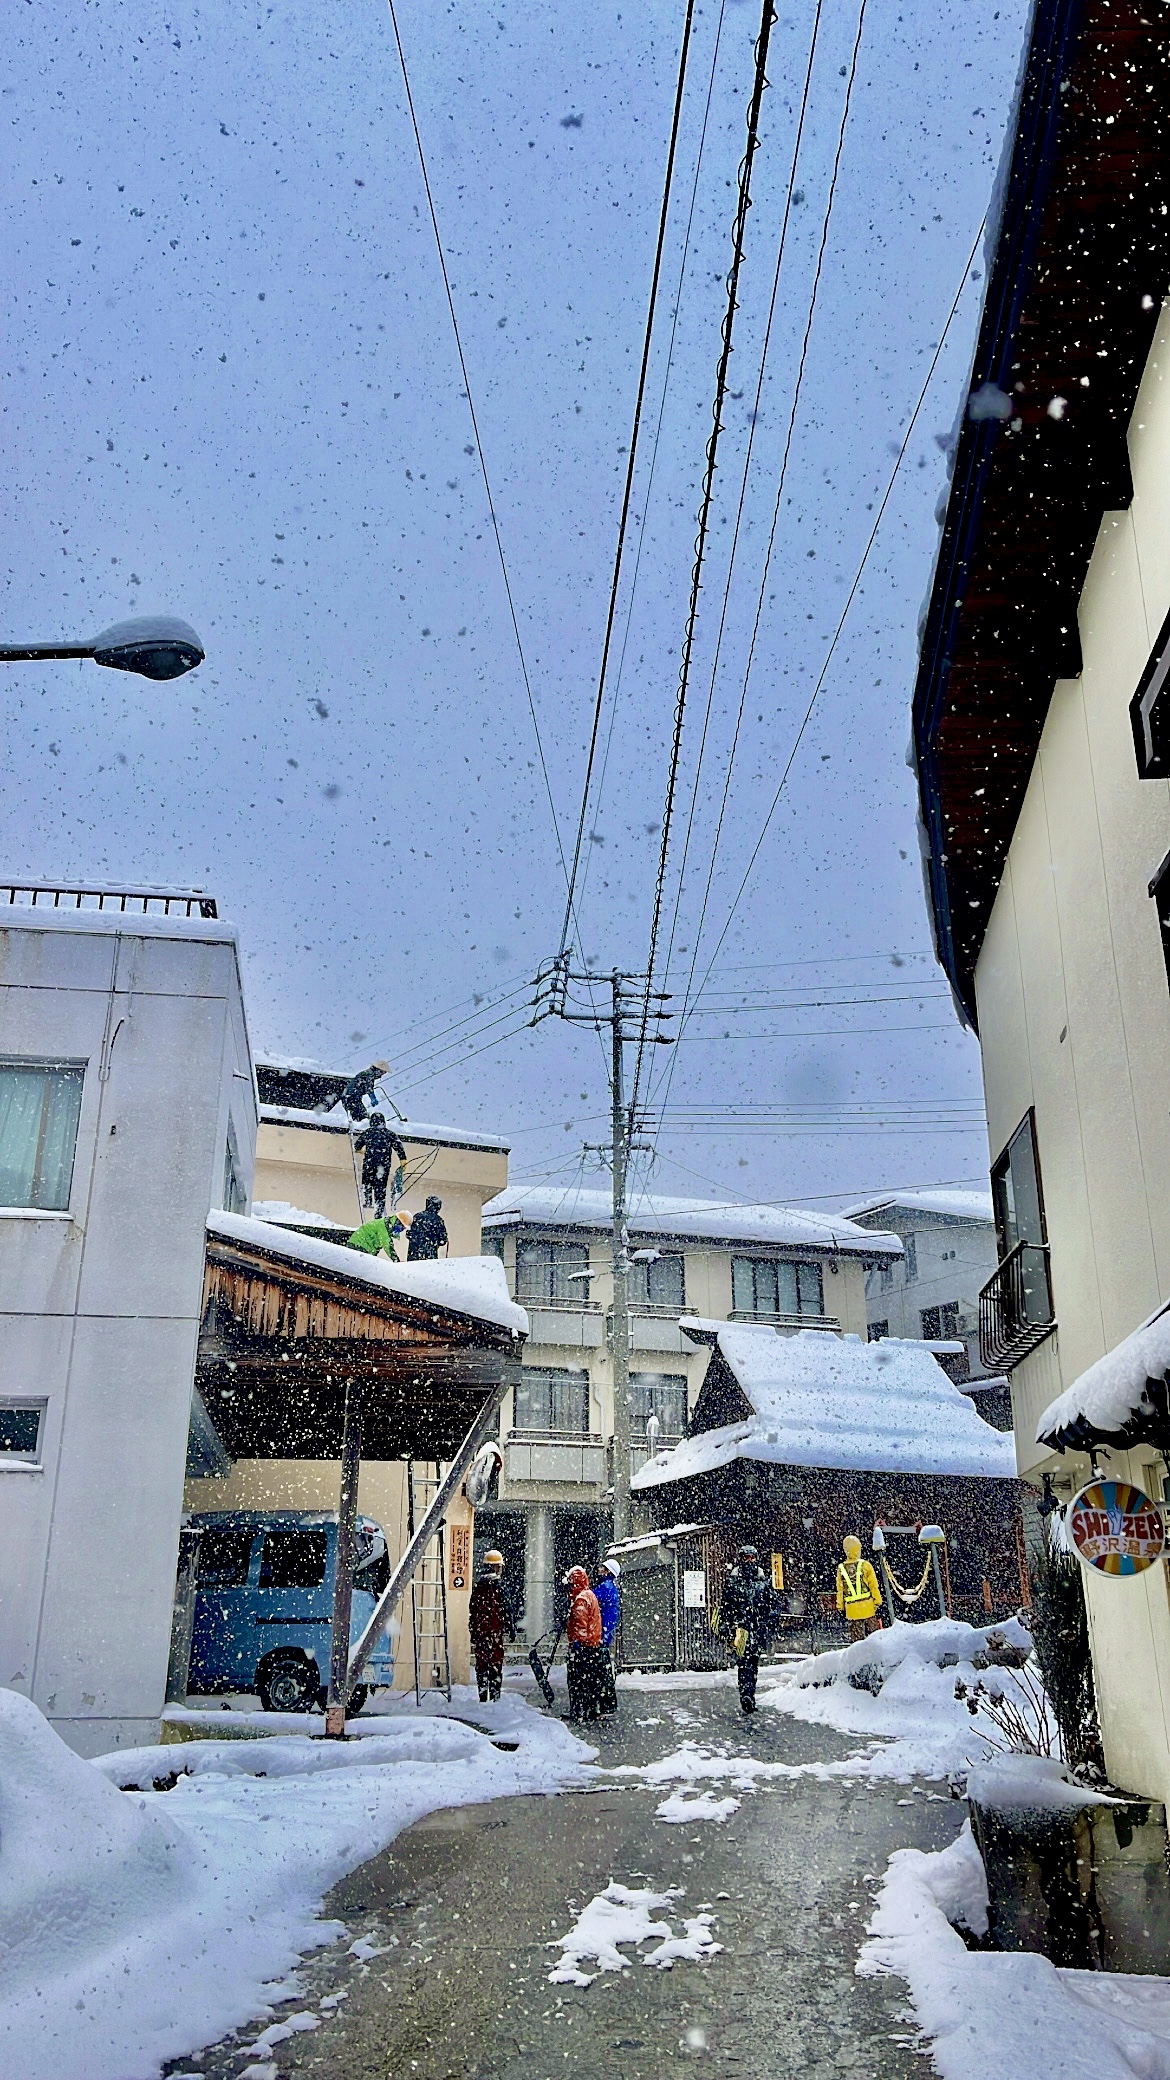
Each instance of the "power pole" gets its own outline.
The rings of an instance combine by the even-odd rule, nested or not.
[[[674,1015],[663,1007],[670,1001],[668,992],[649,992],[647,975],[614,970],[606,979],[586,971],[571,971],[567,956],[560,956],[537,974],[533,1024],[550,1015],[571,1022],[611,1028],[611,1142],[609,1148],[596,1150],[610,1161],[612,1180],[612,1303],[610,1340],[613,1376],[613,1521],[615,1542],[629,1536],[631,1512],[631,1459],[629,1262],[626,1197],[628,1161],[632,1151],[649,1146],[635,1138],[638,1125],[625,1098],[624,1049],[627,1044],[670,1044],[672,1036],[660,1029]],[[604,982],[609,986],[611,1000],[609,1012],[599,1011],[592,1003],[592,990]],[[572,992],[584,988],[591,992],[588,1004]]]

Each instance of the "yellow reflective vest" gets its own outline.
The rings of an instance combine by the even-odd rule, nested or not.
[[[852,1569],[846,1561],[838,1565],[836,1577],[837,1607],[849,1621],[867,1620],[876,1614],[882,1604],[882,1596],[874,1570],[869,1560],[859,1559]]]

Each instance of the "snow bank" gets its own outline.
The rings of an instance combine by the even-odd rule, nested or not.
[[[679,1960],[702,1962],[717,1954],[723,1947],[710,1936],[712,1914],[706,1911],[684,1920],[682,1937],[674,1937],[669,1922],[651,1919],[652,1910],[671,1905],[683,1894],[676,1886],[659,1895],[648,1888],[631,1889],[613,1882],[584,1908],[567,1934],[547,1946],[562,1950],[561,1962],[548,1975],[549,1983],[588,1986],[604,1971],[626,1972],[632,1960],[623,1954],[623,1946],[637,1946],[657,1936],[662,1940],[640,1960],[645,1965],[669,1970]],[[582,1969],[584,1962],[593,1962],[597,1968],[589,1973]]]
[[[510,1299],[503,1264],[497,1256],[455,1258],[398,1265],[350,1247],[278,1227],[266,1221],[214,1210],[206,1220],[209,1234],[252,1246],[299,1263],[336,1273],[387,1292],[405,1295],[510,1329],[515,1334],[528,1334],[528,1314]]]
[[[967,1783],[968,1798],[981,1806],[1002,1813],[1042,1813],[1122,1803],[1097,1792],[1090,1792],[1068,1781],[1065,1765],[1057,1759],[1036,1755],[1009,1753],[996,1756],[970,1770]]]
[[[708,1472],[739,1458],[786,1465],[1009,1479],[1016,1475],[1014,1439],[983,1422],[969,1396],[954,1385],[924,1342],[889,1338],[874,1342],[812,1330],[780,1335],[769,1325],[684,1320],[682,1326],[717,1344],[753,1411],[749,1420],[696,1434],[643,1464],[633,1478],[634,1489],[644,1489]]]
[[[594,1751],[514,1697],[483,1711],[495,1737],[517,1745],[504,1753],[489,1735],[442,1714],[390,1713],[351,1743],[316,1743],[304,1735],[163,1746],[105,1758],[96,1766],[72,1754],[27,1699],[0,1689],[0,2072],[14,2080],[153,2080],[162,2065],[253,2019],[272,2019],[264,1991],[306,1951],[343,1935],[340,1925],[320,1919],[321,1899],[332,1885],[427,1812],[513,1794],[555,1790],[577,1781]],[[117,1781],[151,1782],[183,1770],[173,1790],[124,1793]]]
[[[940,2080],[1170,2080],[1170,1980],[1058,1969],[1037,1953],[971,1953],[956,1928],[963,1926],[979,1937],[987,1932],[987,1896],[983,1867],[967,1823],[952,1846],[936,1855],[905,1848],[892,1855],[856,1970],[863,1975],[894,1973],[908,1984],[915,2014]]]
[[[1170,1305],[1169,1301],[1109,1352],[1093,1364],[1044,1410],[1037,1426],[1037,1442],[1057,1444],[1064,1433],[1083,1423],[1108,1436],[1122,1431],[1137,1414],[1151,1412],[1146,1383],[1162,1381],[1170,1372]]]
[[[882,1736],[882,1744],[863,1757],[825,1767],[834,1772],[911,1781],[914,1777],[937,1778],[959,1774],[984,1761],[1003,1737],[981,1712],[973,1717],[954,1691],[959,1678],[970,1688],[981,1678],[973,1660],[986,1654],[988,1641],[1003,1636],[1012,1646],[1030,1647],[1028,1633],[1015,1621],[979,1630],[949,1619],[916,1626],[898,1623],[844,1649],[773,1670],[762,1669],[758,1702],[807,1722],[827,1725],[849,1736]],[[982,1679],[1009,1693],[1016,1680],[1010,1668],[996,1667]],[[876,1694],[849,1681],[871,1667],[881,1685]]]

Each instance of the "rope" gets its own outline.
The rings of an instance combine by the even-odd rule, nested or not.
[[[601,716],[635,468],[670,201],[694,11],[695,0],[688,0],[684,27],[666,169],[635,408],[593,719],[572,863],[568,879],[567,896],[560,946],[562,955],[568,951],[571,918]]]
[[[747,121],[747,143],[740,169],[731,267],[727,280],[727,304],[722,324],[722,343],[717,372],[712,431],[706,447],[706,464],[680,670],[646,973],[646,984],[629,1112],[631,1122],[635,1117],[645,1049],[675,797],[698,606],[730,360],[750,196],[752,164],[759,142],[759,120],[766,79],[766,62],[772,24],[776,17],[771,0],[764,0],[755,54],[756,68]]]
[[[922,1576],[913,1589],[908,1588],[897,1580],[886,1554],[882,1554],[882,1566],[889,1587],[905,1605],[912,1605],[919,1599],[926,1589],[931,1570],[931,1554],[928,1550]]]

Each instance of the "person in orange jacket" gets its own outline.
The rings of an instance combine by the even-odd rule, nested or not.
[[[569,1569],[564,1585],[570,1593],[570,1607],[566,1624],[567,1647],[568,1719],[573,1720],[596,1720],[600,1715],[601,1692],[602,1624],[600,1605],[589,1584],[588,1573],[582,1565]]]

